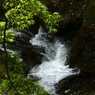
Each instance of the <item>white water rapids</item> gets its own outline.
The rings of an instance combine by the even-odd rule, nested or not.
[[[56,84],[62,79],[63,79],[71,75],[75,74],[77,74],[72,71],[75,70],[68,67],[70,66],[66,65],[65,66],[67,57],[68,49],[68,48],[57,39],[53,42],[49,42],[45,37],[47,36],[47,33],[44,33],[41,27],[40,27],[38,32],[39,33],[35,35],[35,37],[30,40],[30,42],[32,45],[36,45],[40,47],[43,47],[45,50],[45,54],[43,54],[44,56],[44,61],[43,59],[41,65],[35,67],[30,70],[28,75],[27,77],[31,79],[33,78],[31,76],[30,78],[30,75],[34,76],[34,78],[37,77],[40,79],[37,81],[39,85],[40,85],[52,95],[59,95],[55,93],[57,92],[56,91],[55,84]]]

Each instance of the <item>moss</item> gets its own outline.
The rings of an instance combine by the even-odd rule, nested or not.
[[[89,6],[84,15],[83,19],[85,20],[89,20],[89,19],[94,21],[95,23],[95,5],[90,5],[92,6]]]

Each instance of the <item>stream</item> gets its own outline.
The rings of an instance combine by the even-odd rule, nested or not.
[[[57,38],[55,38],[53,42],[48,41],[46,38],[46,37],[48,34],[42,31],[44,30],[40,27],[38,31],[38,34],[35,35],[35,37],[31,38],[30,42],[32,45],[41,47],[45,49],[45,53],[41,53],[43,54],[42,62],[41,65],[38,65],[32,68],[29,72],[27,76],[27,78],[29,78],[33,80],[37,80],[35,81],[40,85],[52,95],[59,95],[56,92],[56,83],[57,85],[59,81],[71,75],[78,74],[72,71],[75,69],[69,68],[69,65],[66,65],[66,61],[68,56],[68,49],[65,44],[61,43],[61,41]]]

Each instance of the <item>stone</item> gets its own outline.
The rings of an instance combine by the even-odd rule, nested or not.
[[[60,95],[71,95],[69,94],[76,95],[91,95],[89,94],[94,95],[95,93],[94,94],[95,84],[95,37],[94,39],[95,35],[95,30],[94,26],[95,28],[94,22],[95,24],[95,18],[94,13],[95,5],[92,4],[90,7],[88,5],[87,9],[84,14],[81,28],[80,29],[76,35],[72,38],[69,45],[70,45],[71,49],[69,53],[70,54],[67,64],[71,65],[70,66],[70,68],[74,68],[77,67],[80,71],[81,72],[77,75],[71,76],[65,79],[61,80],[59,87],[58,92]],[[66,92],[67,91],[69,92]]]

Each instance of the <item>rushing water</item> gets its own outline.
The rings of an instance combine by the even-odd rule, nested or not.
[[[65,65],[67,57],[68,49],[69,48],[66,48],[65,44],[63,44],[59,41],[61,40],[55,39],[54,42],[50,42],[46,39],[47,33],[44,33],[41,27],[40,27],[38,32],[39,33],[35,35],[35,37],[30,40],[30,42],[32,45],[36,45],[40,47],[43,47],[45,50],[44,58],[43,59],[45,60],[42,60],[42,64],[31,69],[28,75],[28,78],[33,79],[38,78],[37,83],[38,81],[39,86],[40,85],[52,95],[57,95],[56,92],[55,84],[56,84],[62,79],[67,77],[68,76],[75,74],[73,71],[74,70],[68,67],[70,66],[66,65]],[[31,74],[34,77],[30,77]]]

